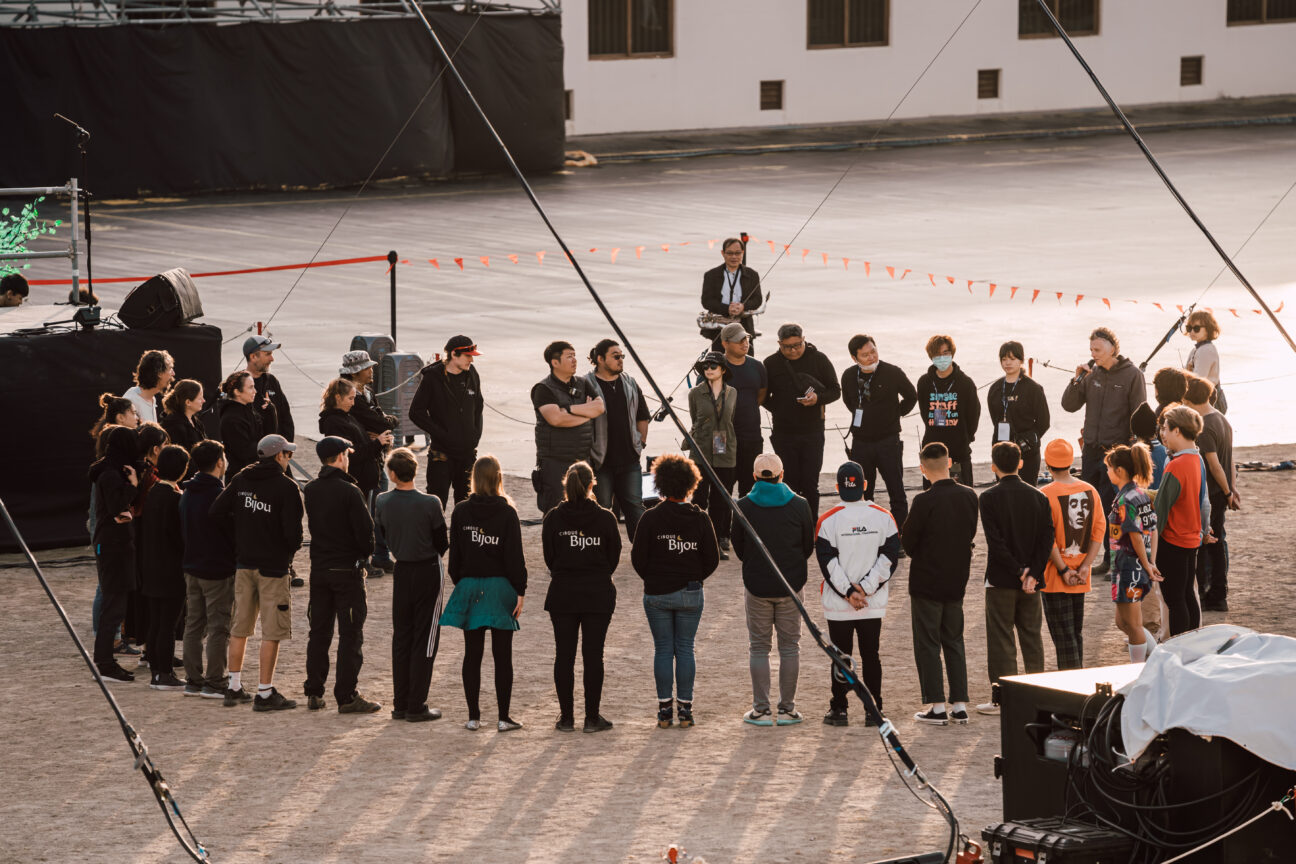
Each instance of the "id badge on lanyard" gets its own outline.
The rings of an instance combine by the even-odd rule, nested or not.
[[[712,446],[713,454],[718,455],[725,455],[727,452],[727,434],[722,431],[716,431],[713,435],[713,442]]]

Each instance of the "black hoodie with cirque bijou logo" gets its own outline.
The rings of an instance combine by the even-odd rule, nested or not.
[[[466,577],[507,579],[519,596],[525,596],[528,576],[522,544],[520,522],[516,510],[508,499],[498,496],[475,493],[454,507],[451,518],[448,568],[452,582],[456,585]]]
[[[547,611],[559,613],[594,613],[609,614],[614,610],[616,591],[611,578],[619,563],[622,544],[618,523],[615,515],[592,499],[585,499],[572,502],[564,501],[545,514],[542,531],[542,544],[545,562],[550,571],[551,579],[544,607]]]
[[[693,504],[666,500],[646,511],[637,526],[632,547],[632,565],[644,582],[644,592],[648,595],[663,595],[683,589],[691,582],[702,582],[715,571],[719,562],[719,550],[713,526],[706,513]]]
[[[234,527],[236,563],[239,569],[256,569],[266,576],[281,576],[287,574],[295,554],[303,542],[303,500],[298,485],[286,476],[276,459],[268,458],[247,467],[234,476],[212,505],[211,516],[230,519]]]

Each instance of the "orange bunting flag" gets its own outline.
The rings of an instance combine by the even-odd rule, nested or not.
[[[614,247],[610,253],[610,263],[615,263],[618,254],[620,250],[620,247]]]
[[[517,264],[519,260],[518,254],[510,254],[506,257],[508,257],[512,263]]]
[[[642,253],[646,247],[642,246],[635,247],[636,259],[642,259]]]
[[[480,260],[484,267],[489,267],[489,256],[480,256]]]
[[[1075,304],[1078,307],[1081,301],[1085,296],[1084,294],[1076,295]]]
[[[1232,313],[1234,317],[1240,317],[1236,309],[1230,308],[1230,312]]]
[[[1010,299],[1015,299],[1016,294],[1019,289],[1019,286],[1011,286],[1010,291]]]
[[[992,298],[994,295],[997,285],[996,283],[990,283],[988,290],[988,296]]]
[[[590,253],[594,253],[598,251],[597,248],[591,248],[588,250]]]
[[[410,263],[409,259],[401,259],[400,263],[402,264],[409,265]]]
[[[1273,311],[1274,313],[1278,313],[1282,311],[1286,301],[1282,301]]]
[[[434,258],[435,259],[428,259],[429,263],[433,265],[436,269],[440,269],[439,265],[438,260]]]
[[[807,249],[803,249],[801,259],[803,263],[811,250]]]
[[[844,269],[848,270],[848,267],[850,259],[848,258],[842,258],[843,265]]]
[[[1176,307],[1181,313],[1181,315],[1184,311],[1184,309],[1182,305],[1176,305]]]
[[[1063,292],[1055,292],[1057,300],[1060,303],[1064,295]]]
[[[967,289],[970,295],[973,293],[972,287],[975,280],[967,280]]]
[[[826,253],[822,253],[822,258],[824,266],[828,266],[829,257],[828,253],[824,252]]]
[[[670,244],[661,244],[661,248],[663,252],[669,252],[669,250]]]
[[[783,248],[784,250],[784,254],[786,255],[790,249],[790,244],[784,244]]]
[[[1041,292],[1040,289],[1033,289],[1031,302],[1034,303],[1037,299]]]
[[[772,255],[773,254],[776,253],[776,246],[774,240],[767,241]]]
[[[906,277],[909,272],[912,272],[911,269],[907,268],[903,271],[900,278],[903,280]]]
[[[691,245],[691,241],[684,241],[676,245],[685,246]]]
[[[895,279],[895,268],[892,266],[886,266],[885,268],[890,278]]]
[[[929,273],[929,280],[933,286],[933,287],[937,287],[935,282],[934,275],[935,274]]]
[[[871,272],[871,266],[869,261],[864,261],[864,265],[865,269],[866,277],[870,276]]]
[[[1111,308],[1111,304],[1109,298],[1101,298],[1105,306],[1110,310]]]
[[[536,252],[536,254],[538,260],[538,264],[541,265],[543,264],[543,260],[546,253],[545,250],[540,250]]]
[[[713,249],[715,244],[718,242],[716,239],[711,239],[707,241],[708,243],[708,248]]]
[[[457,257],[453,259],[458,266],[461,271],[465,270],[464,269],[464,259],[461,257]]]
[[[1153,305],[1160,311],[1164,312],[1164,308],[1163,307],[1160,303],[1154,302],[1153,301]]]

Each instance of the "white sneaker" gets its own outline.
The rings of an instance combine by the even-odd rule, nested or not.
[[[976,711],[981,714],[994,716],[1000,714],[1000,707],[991,702],[984,703],[976,705]]]
[[[474,719],[469,719],[465,724],[465,729],[472,731],[477,731],[480,727],[480,720]]]
[[[523,724],[520,722],[514,721],[510,719],[504,719],[497,722],[497,731],[501,733],[523,729]]]

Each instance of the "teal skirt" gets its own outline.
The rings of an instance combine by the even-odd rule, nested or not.
[[[440,625],[469,630],[488,628],[499,630],[520,630],[519,622],[511,614],[517,605],[518,594],[507,579],[498,577],[465,577],[454,588],[440,619]]]

